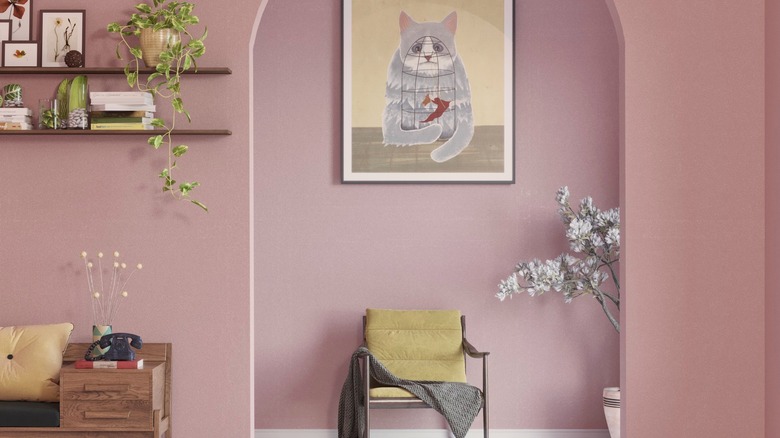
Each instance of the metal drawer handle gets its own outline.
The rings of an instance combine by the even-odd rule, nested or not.
[[[100,411],[96,412],[88,411],[84,412],[85,419],[129,419],[131,412],[129,411],[122,412],[120,411]]]
[[[84,384],[84,392],[127,392],[130,388],[130,384]]]

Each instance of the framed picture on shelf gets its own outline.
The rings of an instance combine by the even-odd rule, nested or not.
[[[66,67],[65,56],[71,50],[79,51],[82,55],[82,60],[85,53],[85,34],[86,14],[85,10],[41,10],[39,23],[40,67]]]
[[[513,0],[484,0],[477,2],[465,2],[461,0],[343,0],[343,38],[342,183],[515,183],[515,162],[514,139]]]
[[[33,0],[0,0],[0,20],[11,20],[10,40],[24,42],[32,39],[32,27],[31,23],[32,7]]]
[[[2,44],[2,65],[5,67],[34,67],[38,66],[38,51],[39,47],[37,42],[33,41],[4,41]]]

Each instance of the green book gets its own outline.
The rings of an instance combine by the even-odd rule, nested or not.
[[[91,120],[92,123],[136,123],[151,124],[153,119],[145,117],[92,117]]]

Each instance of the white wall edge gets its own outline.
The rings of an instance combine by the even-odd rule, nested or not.
[[[608,431],[599,429],[490,429],[491,438],[610,438]],[[337,431],[333,429],[257,429],[255,433],[255,438],[337,438]],[[440,429],[421,429],[417,430],[397,429],[376,429],[371,432],[372,438],[451,438],[452,434],[448,430]],[[483,438],[482,428],[469,431],[467,438]]]

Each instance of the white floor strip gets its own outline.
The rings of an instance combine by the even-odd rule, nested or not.
[[[490,429],[490,438],[610,438],[607,430],[577,429]],[[257,429],[255,433],[255,438],[337,438],[337,431],[332,429]],[[371,432],[371,438],[451,438],[452,436],[449,431],[441,429],[425,429],[417,430],[395,429],[376,429]],[[467,438],[483,438],[483,433],[480,428],[469,431]]]

